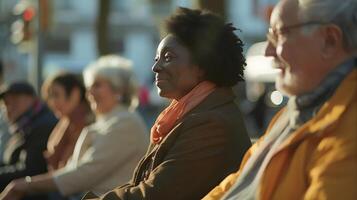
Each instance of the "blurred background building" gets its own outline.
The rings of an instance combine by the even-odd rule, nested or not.
[[[272,9],[278,0],[141,0],[6,0],[0,0],[0,57],[4,64],[4,82],[10,82],[17,80],[29,80],[38,90],[44,78],[60,70],[65,70],[80,73],[86,65],[101,55],[108,54],[120,54],[133,60],[136,74],[141,85],[150,89],[152,85],[152,76],[151,68],[157,46],[160,40],[160,25],[163,19],[172,13],[177,6],[181,6],[193,8],[206,8],[218,13],[241,30],[236,32],[244,40],[246,52],[253,52],[249,48],[254,44],[265,40],[269,17]],[[259,135],[264,128],[269,117],[283,102],[282,96],[275,93],[273,79],[262,79],[254,77],[246,77],[248,83],[237,88],[237,92],[240,97],[243,111],[247,116],[249,129],[253,136]],[[247,56],[248,69],[252,72],[258,67],[257,71],[261,72],[260,65],[266,65],[256,60],[263,60],[261,53],[254,52]],[[260,77],[265,76],[264,70]],[[266,74],[271,74],[268,68]],[[264,112],[264,119],[261,119]]]

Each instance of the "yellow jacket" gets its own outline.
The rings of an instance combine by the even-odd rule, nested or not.
[[[357,70],[349,74],[337,89],[335,93],[322,107],[317,115],[298,129],[284,142],[279,150],[275,154],[267,166],[261,180],[260,186],[257,192],[260,200],[310,199],[326,199],[357,200]],[[218,186],[211,191],[203,200],[218,200],[227,192],[238,177],[240,170],[238,172],[229,176]],[[241,169],[245,166],[246,162],[260,143],[261,139],[249,149],[245,155],[240,168]],[[282,109],[273,119],[266,133],[267,134],[272,126],[277,122],[285,109]]]

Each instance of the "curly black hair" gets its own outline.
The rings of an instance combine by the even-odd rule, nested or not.
[[[193,62],[205,71],[205,79],[213,82],[218,86],[233,86],[240,81],[243,81],[243,75],[244,67],[246,64],[243,52],[243,43],[239,37],[233,32],[237,29],[230,23],[225,23],[223,18],[209,11],[203,10],[197,10],[179,7],[174,14],[167,19],[165,25],[165,30],[167,34],[172,34],[190,51]]]

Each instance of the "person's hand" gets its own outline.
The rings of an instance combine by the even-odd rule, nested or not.
[[[8,184],[6,188],[4,189],[0,195],[0,200],[19,200],[25,195],[26,187],[27,189],[27,184],[28,182],[24,179],[17,179]]]

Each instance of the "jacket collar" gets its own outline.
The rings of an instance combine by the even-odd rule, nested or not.
[[[186,114],[186,116],[194,113],[198,113],[202,111],[209,110],[221,105],[229,102],[234,100],[235,99],[235,95],[233,93],[232,89],[229,87],[220,87],[215,90],[209,95],[208,95],[206,99],[205,99],[196,107]],[[186,117],[182,117],[183,120]]]
[[[297,129],[287,141],[282,145],[282,149],[292,144],[296,143],[300,141],[307,136],[311,135],[322,134],[326,134],[326,129],[332,128],[341,117],[342,115],[355,98],[357,94],[357,69],[354,69],[342,82],[335,92],[331,98],[324,103],[318,113],[310,120],[301,127]]]
[[[113,109],[106,113],[101,114],[96,116],[96,122],[103,123],[105,123],[113,117],[116,116],[118,116],[118,113],[120,113],[128,111],[128,108],[122,105],[118,104],[119,105],[116,105]]]
[[[9,128],[11,133],[15,133],[20,132],[25,135],[31,133],[31,128],[33,120],[45,109],[45,105],[38,99],[35,99],[33,104],[20,116],[16,119],[16,120]]]
[[[308,127],[309,132],[313,133],[325,129],[335,122],[339,120],[341,116],[346,110],[356,96],[357,88],[357,69],[355,69],[343,82],[331,99],[326,102],[318,113],[315,120],[312,120]]]

